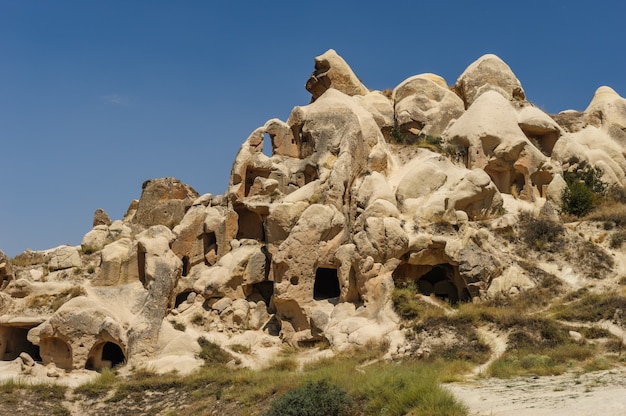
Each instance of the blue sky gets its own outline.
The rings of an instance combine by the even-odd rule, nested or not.
[[[46,249],[62,244],[78,244],[90,228],[94,210],[104,208],[113,219],[121,219],[131,200],[139,198],[143,180],[173,175],[202,193],[224,193],[234,155],[249,133],[273,116],[285,120],[294,106],[307,104],[310,97],[303,86],[313,69],[313,58],[330,48],[338,50],[369,89],[392,88],[415,73],[434,72],[444,77],[450,86],[468,65],[485,53],[495,53],[508,63],[522,83],[529,99],[548,112],[585,108],[597,87],[607,84],[626,97],[626,24],[626,4],[622,1],[533,1],[518,2],[488,1],[458,2],[380,1],[166,1],[0,0],[0,212],[0,248],[11,257],[26,249]]]

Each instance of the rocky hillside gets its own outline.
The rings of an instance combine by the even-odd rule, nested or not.
[[[233,163],[227,192],[223,195],[202,195],[174,178],[152,179],[143,184],[140,199],[132,202],[124,218],[113,221],[101,210],[95,211],[93,228],[85,234],[80,247],[63,246],[44,251],[27,251],[10,260],[0,252],[0,360],[5,361],[6,374],[25,372],[57,376],[81,369],[97,370],[113,366],[148,366],[160,372],[187,372],[201,365],[199,338],[228,347],[242,365],[259,368],[285,344],[300,348],[325,342],[335,352],[384,340],[389,358],[421,354],[437,343],[416,340],[405,330],[393,302],[394,289],[403,288],[451,305],[515,297],[535,287],[546,288],[546,275],[573,290],[590,285],[600,292],[617,286],[626,272],[619,228],[621,218],[607,217],[598,222],[577,220],[595,206],[621,207],[626,181],[626,101],[609,87],[599,87],[585,112],[567,111],[555,115],[547,114],[527,100],[521,83],[507,65],[495,55],[485,55],[469,66],[451,87],[440,75],[420,74],[407,79],[391,91],[370,91],[334,50],[315,58],[315,70],[306,83],[312,103],[293,109],[287,121],[272,119],[252,132],[243,143]],[[239,354],[235,345],[254,350],[255,354]],[[265,143],[271,142],[271,155],[263,153]]]

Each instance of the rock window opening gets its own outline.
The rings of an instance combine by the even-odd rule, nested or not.
[[[314,286],[314,300],[322,300],[340,297],[340,289],[337,269],[333,268],[329,268],[319,267],[316,271]]]
[[[183,277],[188,275],[189,267],[189,257],[187,256],[183,256],[182,259],[182,275]]]
[[[216,236],[214,232],[209,232],[202,234],[203,244],[203,252],[206,265],[211,266],[217,261],[217,253],[218,249],[217,245]]]
[[[273,157],[273,141],[271,136],[267,133],[264,134],[263,147],[263,154],[269,157]]]
[[[36,361],[41,361],[40,348],[28,341],[27,336],[28,332],[31,328],[10,327],[0,326],[0,361],[11,361],[17,358],[23,352],[27,353]]]
[[[120,346],[112,342],[100,342],[93,347],[89,354],[85,368],[90,370],[94,370],[98,371],[104,368],[112,368],[123,365],[126,361],[125,355]]]

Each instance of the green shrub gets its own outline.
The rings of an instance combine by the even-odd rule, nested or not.
[[[607,189],[607,184],[601,181],[602,172],[599,168],[588,167],[572,172],[564,172],[564,178],[567,185],[563,192],[562,199],[562,212],[579,217],[587,215],[597,205]]]
[[[309,382],[302,386],[288,392],[272,403],[271,407],[265,414],[265,416],[335,416],[348,415],[353,403],[351,399],[345,391],[325,380],[314,382]]]

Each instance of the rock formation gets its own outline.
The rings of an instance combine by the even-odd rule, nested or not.
[[[312,95],[311,104],[294,108],[287,121],[272,119],[252,132],[242,145],[234,161],[225,195],[202,195],[173,177],[145,181],[140,199],[132,202],[124,219],[113,221],[102,210],[96,211],[92,229],[85,234],[80,248],[64,246],[41,252],[25,251],[12,262],[0,251],[0,360],[13,360],[25,351],[38,361],[70,371],[79,368],[98,369],[136,360],[147,360],[174,350],[193,362],[195,335],[218,333],[227,336],[248,332],[264,334],[261,343],[303,346],[324,340],[337,350],[386,338],[401,344],[402,335],[390,299],[397,282],[413,284],[419,292],[454,303],[481,299],[534,286],[531,278],[501,246],[496,233],[515,224],[518,206],[547,213],[560,203],[566,169],[587,165],[600,168],[607,184],[625,185],[626,101],[609,87],[600,87],[586,111],[549,116],[526,100],[521,84],[508,66],[491,54],[472,63],[451,88],[439,75],[415,75],[394,88],[391,97],[367,89],[341,57],[331,50],[315,59],[315,71],[305,86]],[[395,144],[391,132],[395,127],[402,136],[435,138],[434,148]],[[195,328],[175,343],[171,323],[180,320]],[[272,156],[262,153],[266,138],[271,140]]]

